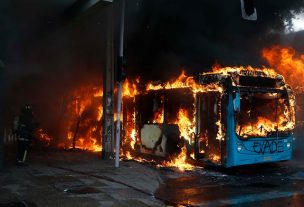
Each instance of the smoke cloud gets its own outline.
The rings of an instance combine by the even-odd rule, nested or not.
[[[292,17],[292,12],[300,12],[303,8],[304,0],[280,0],[256,1],[258,13],[258,21],[252,22],[242,20],[239,0],[230,1],[196,0],[187,1],[183,0],[127,0],[126,15],[126,39],[125,50],[127,66],[127,75],[132,76],[140,76],[144,80],[166,80],[180,73],[183,68],[188,74],[195,75],[201,72],[210,70],[212,65],[216,63],[223,65],[248,65],[259,66],[266,63],[261,57],[261,50],[265,47],[269,47],[275,44],[283,44],[291,46],[300,52],[304,53],[304,47],[296,43],[304,38],[303,32],[285,35],[284,22]],[[0,2],[0,59],[5,67],[0,68],[1,80],[1,103],[5,109],[6,125],[10,124],[12,114],[18,113],[20,106],[26,103],[32,103],[39,120],[46,125],[50,125],[56,121],[58,113],[54,113],[62,97],[77,87],[102,85],[102,72],[105,66],[106,26],[106,15],[98,9],[92,10],[85,14],[66,23],[62,23],[62,18],[75,0],[64,1],[58,0],[44,0],[12,1],[6,0]],[[119,10],[115,9],[115,17]]]

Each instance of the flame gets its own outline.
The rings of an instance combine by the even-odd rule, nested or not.
[[[279,118],[278,116],[278,121],[277,123],[265,117],[258,117],[256,122],[253,123],[249,125],[242,126],[242,131],[239,135],[244,137],[244,138],[256,136],[262,137],[267,136],[268,132],[283,131],[288,131],[293,129],[294,127],[294,122],[288,121],[287,117],[281,116]],[[283,125],[286,121],[287,123],[287,125]],[[240,127],[239,125],[238,128]]]
[[[73,134],[70,130],[67,134],[68,141],[69,139],[70,141],[73,137]]]
[[[177,167],[180,171],[189,170],[193,169],[194,166],[188,163],[187,162],[187,151],[186,146],[183,146],[181,152],[177,157],[170,161],[166,161],[161,164],[160,166],[173,167]]]
[[[164,121],[164,115],[163,110],[159,112],[157,110],[154,114],[153,124],[154,123],[163,123]]]
[[[192,137],[195,133],[195,123],[192,119],[192,122],[189,118],[188,112],[186,109],[180,108],[178,114],[178,121],[175,123],[178,124],[180,130],[181,136],[182,137],[190,143],[192,142]]]
[[[132,139],[130,143],[130,144],[132,148],[133,149],[134,149],[136,142],[136,130],[134,129],[133,128],[130,136]]]
[[[158,84],[154,85],[152,82],[148,83],[146,87],[146,91],[153,90],[169,89],[186,88],[190,88],[194,94],[201,92],[214,91],[223,91],[221,87],[219,85],[215,84],[211,84],[207,86],[204,86],[200,84],[196,83],[196,82],[193,76],[187,76],[185,71],[183,70],[181,74],[178,77],[178,78],[172,81],[167,82],[164,84]]]
[[[211,91],[217,91],[222,94],[223,89],[220,85],[216,84],[203,85],[196,83],[194,77],[186,75],[185,71],[181,71],[183,72],[174,80],[167,82],[163,84],[154,84],[153,82],[149,82],[146,87],[146,92],[153,90],[168,90],[173,89],[186,88],[190,89],[193,93],[194,99],[197,93]],[[180,108],[176,116],[176,120],[170,120],[170,122],[178,125],[180,132],[181,136],[190,144],[192,143],[195,132],[195,113],[196,113],[195,109],[191,112],[184,108]],[[187,169],[192,170],[193,166],[187,162],[187,150],[185,145],[178,156],[169,161],[166,161],[159,165],[160,166],[172,167],[176,167],[183,171],[183,170]],[[154,116],[153,123],[164,123],[164,118],[163,97],[161,97],[161,107],[154,112]],[[218,136],[222,137],[221,131]],[[127,154],[128,159],[129,157],[132,154]],[[221,127],[220,120],[219,122]]]
[[[82,88],[75,90],[72,94],[71,102],[68,106],[72,119],[68,121],[68,126],[65,133],[66,140],[58,145],[68,148],[72,147],[73,138],[76,138],[75,146],[79,148],[91,151],[101,151],[101,122],[103,114],[103,106],[101,102],[103,95],[103,91],[101,87],[95,88]],[[152,90],[166,90],[182,88],[187,88],[191,90],[195,99],[198,93],[202,93],[210,91],[219,92],[221,100],[224,90],[220,83],[208,84],[206,85],[197,83],[193,76],[187,76],[184,70],[177,78],[162,84],[148,83],[143,91],[138,91],[139,77],[136,80],[126,79],[122,87],[122,95],[124,99],[127,99],[135,105],[135,95],[142,94]],[[303,77],[304,56],[297,57],[289,50],[283,52],[277,49],[264,50],[263,55],[269,62],[271,66],[275,66],[276,70],[287,77],[291,74],[290,70],[294,67],[297,74],[296,85],[303,87],[300,83],[300,77]],[[122,151],[119,153],[128,159],[132,159],[141,162],[151,162],[151,160],[146,160],[135,155],[135,150],[139,135],[136,129],[136,110],[134,105],[133,111],[122,113],[120,118],[123,123]],[[170,124],[177,124],[179,128],[181,136],[191,145],[195,131],[196,115],[195,106],[193,110],[180,107],[176,116],[176,120],[170,120]],[[244,67],[221,67],[217,65],[213,67],[211,72],[205,74],[219,74],[224,75],[239,74],[243,72],[259,72],[259,75],[276,78],[278,74],[273,69],[264,67],[260,68],[254,68],[250,66]],[[258,134],[263,135],[268,131],[275,129],[278,125],[266,117],[259,117],[252,125],[243,126],[242,133],[249,136]],[[159,166],[176,167],[183,171],[192,169],[194,167],[187,162],[188,155],[186,146],[183,146],[179,155],[169,161],[162,162]],[[294,99],[290,98],[289,105],[284,107],[283,115],[278,117],[279,130],[283,130],[294,128],[294,122],[290,121],[286,123],[286,118],[294,120],[294,112],[292,108],[295,106]],[[164,123],[166,117],[164,117],[164,100],[162,100],[161,107],[154,111],[153,123]],[[221,114],[219,114],[216,123],[218,130],[216,139],[221,140],[226,136],[223,133],[221,119]],[[209,158],[215,161],[220,161],[220,156],[213,155]],[[287,82],[291,84],[291,78],[286,78]],[[280,71],[287,68],[288,72]],[[193,152],[190,157],[194,158]],[[220,112],[220,103],[218,106]],[[116,120],[116,112],[114,116]],[[77,127],[77,121],[79,122]]]
[[[132,160],[133,157],[131,156],[130,151],[126,151],[125,157],[126,155],[127,160]]]
[[[37,136],[37,138],[43,145],[48,146],[49,146],[51,142],[51,138],[44,130],[40,128],[40,129],[37,130],[36,138]]]
[[[263,58],[265,58],[271,67],[275,68],[276,72],[277,71],[284,76],[287,83],[292,86],[293,89],[298,92],[303,92],[304,90],[303,82],[304,72],[304,54],[296,54],[295,50],[292,48],[285,47],[279,46],[274,46],[271,48],[267,48],[263,49],[262,54]]]
[[[97,120],[101,121],[103,114],[103,108],[101,104],[99,107],[98,105],[98,109]]]
[[[103,92],[102,88],[94,88],[97,90],[94,94],[94,97],[103,97]]]
[[[251,75],[258,74],[260,75],[258,76],[262,76],[275,78],[278,74],[274,69],[265,67],[259,68],[255,68],[251,66],[243,67],[245,66],[235,67],[221,67],[221,66],[217,64],[212,67],[212,72],[208,72],[204,74],[212,74],[219,73],[224,75],[233,74],[231,73],[240,74],[243,72],[246,73],[250,73]]]
[[[139,78],[138,78],[134,81],[136,82],[131,82],[127,79],[124,81],[122,89],[122,96],[125,97],[135,97],[138,93],[137,87],[137,83],[139,83]]]
[[[76,147],[77,148],[90,151],[96,152],[100,152],[102,149],[102,145],[97,143],[97,139],[94,137],[92,137],[92,133],[96,132],[97,129],[95,128],[93,128],[91,132],[91,136],[87,137],[78,138],[75,145]]]
[[[94,152],[101,151],[101,132],[102,134],[101,122],[103,114],[103,107],[101,102],[103,94],[102,88],[94,87],[81,87],[71,92],[66,98],[66,100],[70,100],[65,109],[65,114],[68,115],[66,119],[66,128],[63,134],[64,134],[66,139],[57,144],[58,147],[67,149],[72,148],[75,143],[75,147],[84,150],[92,151]]]
[[[285,105],[284,100],[279,99],[276,107],[270,104],[264,104],[264,110],[267,111],[266,109],[278,107],[273,112],[268,115],[259,116],[255,118],[254,116],[251,118],[250,123],[244,125],[237,122],[237,130],[239,130],[239,135],[245,138],[256,136],[263,137],[267,136],[268,132],[284,131],[288,131],[293,130],[295,126],[294,105],[294,100],[291,95],[289,102],[289,106]],[[246,112],[251,114],[251,111]],[[279,105],[282,108],[278,108]]]
[[[211,154],[210,159],[217,163],[221,160],[221,157],[218,155],[212,155]]]

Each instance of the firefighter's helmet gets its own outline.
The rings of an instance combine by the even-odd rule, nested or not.
[[[21,112],[23,114],[31,114],[32,116],[33,112],[32,109],[32,105],[28,104],[26,104],[22,107]]]

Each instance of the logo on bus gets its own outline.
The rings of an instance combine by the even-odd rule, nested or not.
[[[283,148],[283,141],[281,140],[275,141],[277,140],[267,140],[263,141],[254,141],[252,147],[253,151],[258,154],[263,154],[268,153],[273,154],[279,152],[279,153],[284,151]]]

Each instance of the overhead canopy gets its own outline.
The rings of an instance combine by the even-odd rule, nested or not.
[[[77,16],[85,12],[89,9],[96,6],[100,7],[104,7],[108,5],[114,1],[112,0],[78,0],[70,6],[66,11],[66,15],[70,18],[76,17]]]

